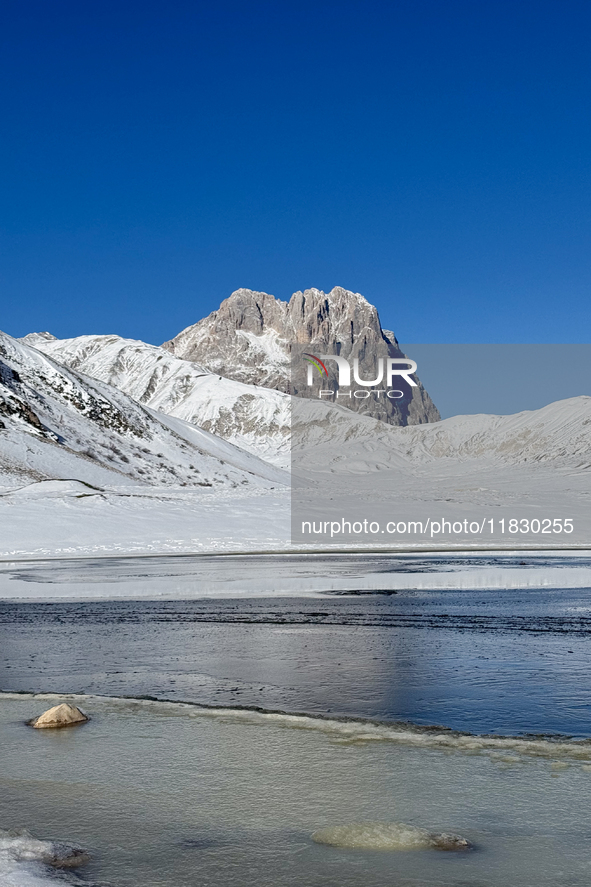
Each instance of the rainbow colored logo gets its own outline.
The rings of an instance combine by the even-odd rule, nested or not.
[[[328,373],[327,369],[325,365],[320,358],[312,354],[306,353],[303,354],[305,361],[314,366],[318,370],[321,375],[324,373],[328,379]],[[310,380],[309,384],[311,384],[311,375]]]

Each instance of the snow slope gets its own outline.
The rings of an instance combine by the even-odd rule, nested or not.
[[[265,486],[286,481],[283,473],[254,456],[186,422],[161,415],[139,404],[117,389],[61,365],[35,349],[0,332],[0,485],[9,488],[33,481],[52,479],[73,479],[92,485],[141,487],[147,485],[235,488],[241,485]]]
[[[96,336],[83,336],[60,341],[46,333],[31,334],[21,341],[37,348],[61,363],[120,389],[138,402],[162,413],[185,420],[277,465],[287,467],[289,463],[290,397],[278,391],[232,380],[205,370],[197,364],[174,356],[162,348],[112,335]]]
[[[292,515],[294,532],[301,532],[298,542],[405,546],[426,545],[462,546],[523,544],[539,547],[545,538],[556,545],[591,545],[591,397],[581,396],[554,403],[541,409],[508,416],[473,415],[453,417],[436,424],[397,428],[367,420],[353,424],[347,416],[323,415],[313,424],[295,402],[293,412]],[[366,519],[374,523],[375,531],[356,536],[347,526]],[[328,538],[320,527],[334,521],[334,538]],[[572,522],[568,534],[561,529],[564,520]],[[317,536],[312,537],[309,522],[315,522]]]
[[[312,456],[317,469],[351,473],[378,471],[389,467],[402,468],[412,472],[434,462],[463,464],[471,460],[491,461],[499,465],[545,465],[564,471],[591,470],[591,396],[578,396],[549,404],[541,409],[504,416],[481,414],[452,417],[442,421],[418,426],[394,427],[367,417],[356,416],[349,411],[335,408],[327,412],[325,403],[294,401],[292,420],[294,443],[302,459],[311,464]]]

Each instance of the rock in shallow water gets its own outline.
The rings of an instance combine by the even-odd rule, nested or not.
[[[58,728],[71,726],[88,721],[89,719],[79,708],[66,703],[63,703],[51,708],[38,717],[28,722],[30,726],[40,729],[43,728]]]
[[[51,842],[51,849],[42,857],[42,861],[47,865],[57,868],[74,868],[86,864],[90,859],[90,855],[85,849],[75,846],[68,845],[61,842]]]
[[[312,838],[315,842],[343,848],[378,850],[398,850],[433,849],[451,851],[461,851],[470,849],[471,845],[469,841],[455,834],[435,833],[403,823],[371,822],[361,822],[321,829],[312,834]]]
[[[55,868],[73,868],[84,864],[89,861],[90,857],[89,853],[80,847],[61,842],[47,841],[36,839],[25,829],[10,831],[0,830],[0,860],[3,853],[10,860],[18,862],[39,862]]]

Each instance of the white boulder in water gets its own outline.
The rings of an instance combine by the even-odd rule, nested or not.
[[[325,828],[312,833],[312,838],[315,842],[343,848],[375,850],[395,850],[399,851],[425,849],[433,849],[450,851],[467,850],[472,846],[469,841],[455,834],[433,833],[423,829],[402,823],[390,822],[361,822]]]
[[[63,703],[51,708],[38,717],[29,722],[30,726],[40,729],[43,728],[58,728],[70,726],[88,721],[90,719],[77,707],[67,703]]]

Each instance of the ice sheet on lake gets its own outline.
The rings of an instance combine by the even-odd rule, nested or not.
[[[368,554],[362,552],[346,554],[306,553],[275,554],[82,558],[22,561],[8,560],[0,564],[0,599],[13,600],[181,599],[258,597],[263,596],[313,596],[325,593],[390,592],[408,590],[567,588],[591,588],[591,552],[576,552],[568,555],[558,552],[540,552],[523,560],[523,554],[518,552],[496,556],[489,553],[420,555]]]

